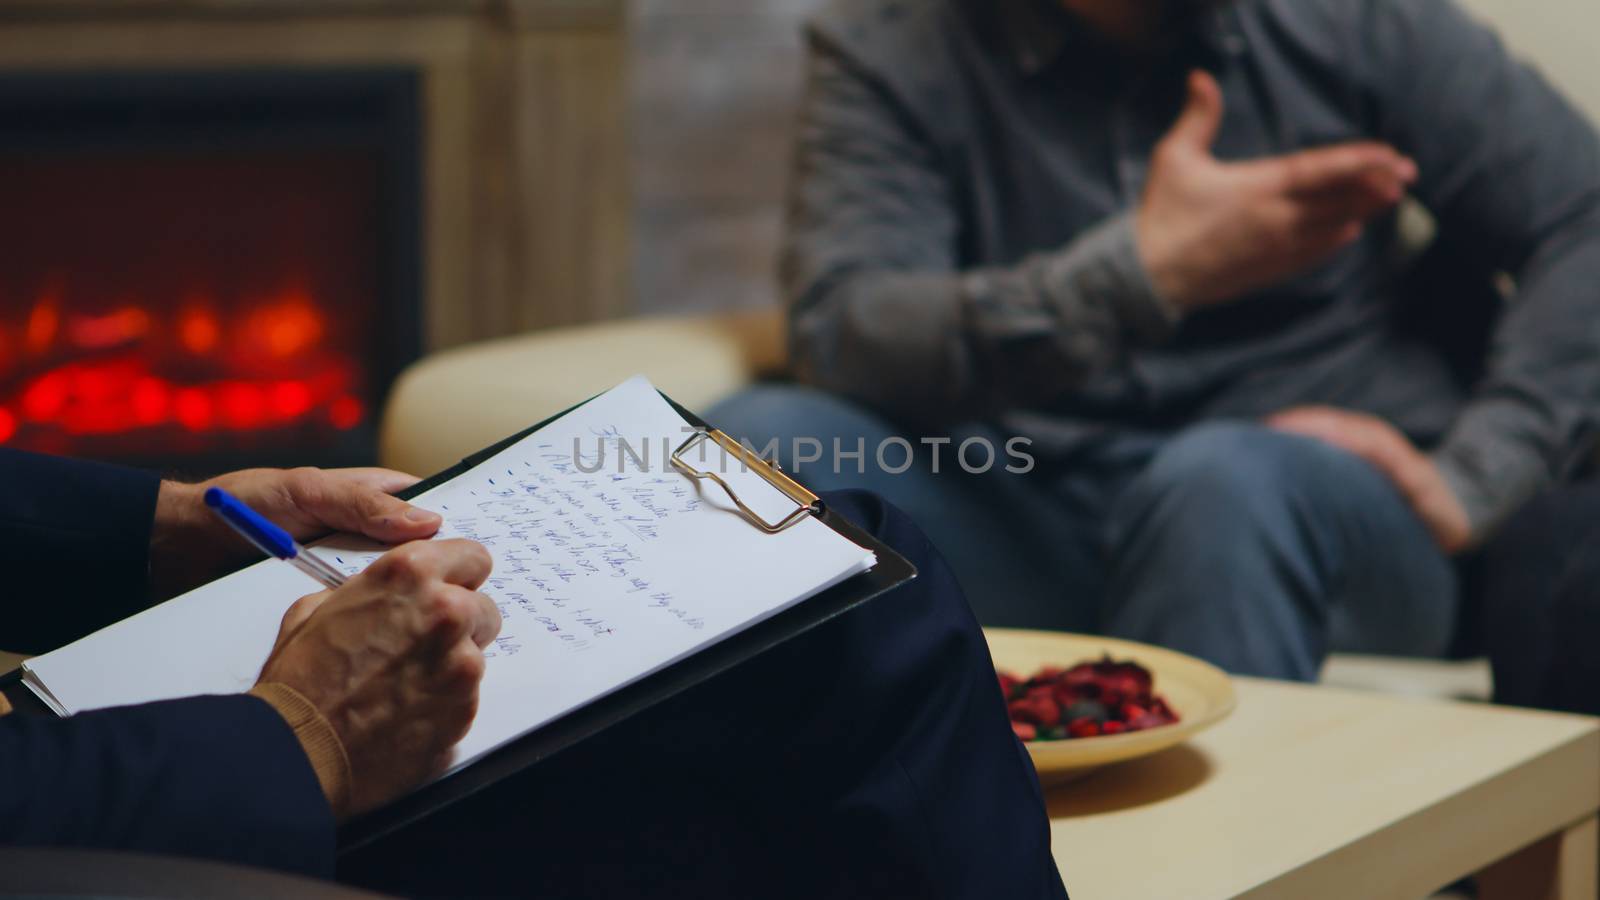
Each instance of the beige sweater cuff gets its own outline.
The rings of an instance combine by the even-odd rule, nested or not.
[[[310,701],[294,689],[279,683],[257,684],[249,693],[267,702],[286,720],[305,751],[336,818],[342,818],[348,805],[351,782],[351,768],[346,750],[329,721]]]

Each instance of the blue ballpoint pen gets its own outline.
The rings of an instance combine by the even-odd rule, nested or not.
[[[222,489],[213,486],[205,492],[204,501],[219,517],[245,538],[269,555],[288,562],[329,589],[337,588],[345,583],[345,577],[324,560],[300,545],[286,532]]]

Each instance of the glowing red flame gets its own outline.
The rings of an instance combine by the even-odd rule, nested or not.
[[[305,293],[294,292],[268,305],[257,309],[247,317],[244,333],[248,342],[248,349],[278,359],[292,357],[307,351],[321,340],[324,328],[322,316]]]
[[[329,419],[335,427],[344,430],[349,430],[359,424],[363,417],[363,409],[359,400],[351,396],[345,395],[335,400],[329,409]]]
[[[193,297],[166,316],[132,304],[93,314],[64,313],[59,293],[44,292],[30,306],[19,330],[25,352],[43,364],[9,396],[0,395],[0,444],[33,430],[54,430],[67,435],[101,435],[171,427],[189,432],[253,432],[315,422],[348,431],[366,420],[366,407],[355,394],[354,361],[322,347],[329,331],[323,313],[307,290],[292,289],[224,317],[209,299]],[[218,357],[199,377],[184,374],[186,358]],[[7,330],[0,327],[0,369],[9,366]]]
[[[68,319],[67,328],[70,342],[77,347],[87,350],[103,349],[121,346],[143,338],[150,328],[150,316],[141,308],[129,306],[104,315],[96,316],[75,316]]]
[[[221,340],[221,326],[214,312],[205,305],[193,305],[181,311],[178,321],[178,337],[185,349],[196,355],[206,355],[215,350]]]
[[[332,145],[300,148],[238,132],[239,145],[224,152],[176,153],[153,147],[85,144],[89,152],[40,153],[21,146],[0,153],[0,379],[0,439],[9,447],[143,463],[162,461],[199,471],[240,459],[332,461],[370,452],[364,430],[372,422],[374,390],[387,372],[372,365],[392,353],[391,320],[412,310],[383,310],[379,286],[391,253],[381,237],[386,194],[381,157],[367,146]]]
[[[58,300],[52,295],[47,295],[34,304],[25,326],[25,344],[30,351],[36,354],[41,354],[47,350],[55,339],[59,325]]]

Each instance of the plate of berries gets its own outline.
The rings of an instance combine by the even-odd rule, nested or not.
[[[1236,705],[1233,683],[1224,672],[1198,659],[1173,651],[1129,641],[1065,633],[987,628],[986,634],[1016,735],[1025,743],[1044,786],[1071,780],[1098,767],[1158,752],[1179,744],[1225,718]]]

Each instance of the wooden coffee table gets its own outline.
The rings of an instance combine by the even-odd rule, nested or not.
[[[1469,874],[1479,873],[1484,900],[1595,900],[1600,866],[1600,720],[1487,706],[1412,699],[1250,679],[1237,679],[1238,707],[1230,718],[1177,749],[1107,768],[1047,792],[1053,849],[1072,900],[1220,900],[1228,898],[1315,900],[1417,900]]]

